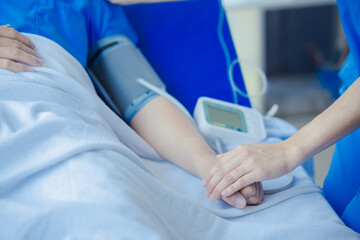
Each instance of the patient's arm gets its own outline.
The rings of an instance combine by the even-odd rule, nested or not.
[[[34,50],[35,48],[34,44],[26,37],[12,28],[7,26],[0,26],[0,69],[5,69],[14,72],[31,72],[32,68],[27,65],[36,66],[40,66],[43,64],[43,60],[36,54]]]
[[[202,138],[192,124],[183,113],[167,100],[161,97],[157,97],[144,106],[135,116],[131,122],[132,127],[151,145],[157,150],[160,155],[195,175],[203,178],[205,174],[215,162],[215,154]],[[4,26],[0,26],[0,68],[16,72],[33,71],[28,65],[37,66],[41,66],[43,62],[36,54],[34,50],[34,46],[29,39],[15,30]],[[257,204],[261,203],[263,196],[262,187],[260,183],[256,183],[244,188],[240,190],[241,195],[237,193],[227,198],[222,198],[227,202],[232,205],[239,207],[243,207],[247,204]],[[241,201],[236,201],[238,197]],[[246,200],[242,197],[245,196]]]
[[[175,106],[169,101],[163,97],[157,97],[144,106],[134,117],[130,123],[131,127],[149,143],[163,158],[167,159],[182,168],[196,176],[203,178],[208,171],[216,161],[215,156],[216,154],[203,139],[201,135],[186,116]],[[241,190],[241,194],[245,196],[247,204],[260,204],[263,198],[263,191],[260,183],[257,183]],[[222,198],[231,205],[238,207],[244,207],[246,203],[240,194],[235,194],[227,198]],[[236,200],[239,196],[239,201]]]

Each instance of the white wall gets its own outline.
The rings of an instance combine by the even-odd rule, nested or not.
[[[231,32],[237,53],[240,58],[243,58],[255,64],[263,69],[264,67],[265,52],[264,43],[264,27],[263,20],[264,22],[262,11],[254,8],[240,9],[242,8],[237,8],[233,9],[227,9],[227,16],[229,23]],[[257,93],[261,88],[261,84],[259,76],[255,71],[243,64],[242,69],[247,90],[251,94]],[[265,98],[258,98],[256,99],[251,99],[251,104],[262,112],[265,113],[264,104]]]

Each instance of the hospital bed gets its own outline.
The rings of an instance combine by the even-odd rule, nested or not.
[[[321,189],[315,185],[301,166],[294,171],[294,185],[289,189],[270,195],[266,195],[262,204],[258,206],[249,206],[241,210],[232,207],[222,201],[212,202],[205,198],[201,180],[163,159],[99,98],[88,75],[74,58],[56,43],[37,35],[26,35],[38,46],[42,46],[38,53],[44,59],[46,64],[32,73],[16,74],[0,69],[0,239],[275,239],[359,239],[359,235],[344,225],[323,197]],[[265,124],[268,136],[266,143],[280,141],[294,133],[295,128],[280,119],[266,119]],[[185,99],[186,105],[190,109],[192,102]]]
[[[258,206],[250,206],[242,210],[234,208],[221,201],[211,202],[204,197],[204,190],[199,179],[164,160],[99,98],[87,74],[76,60],[56,43],[40,36],[28,35],[35,44],[42,47],[38,54],[44,58],[46,64],[32,73],[15,74],[4,70],[0,70],[0,115],[1,119],[0,140],[0,239],[232,239],[236,238],[249,239],[359,239],[358,235],[342,223],[322,195],[321,189],[312,182],[302,167],[294,170],[295,184],[287,190],[271,195],[266,195],[262,204]],[[280,120],[266,122],[269,137],[268,142],[276,141],[289,130],[289,126]]]

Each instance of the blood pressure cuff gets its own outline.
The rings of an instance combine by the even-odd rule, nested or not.
[[[160,79],[151,66],[142,54],[130,40],[124,36],[117,35],[108,37],[100,41],[90,50],[87,69],[97,91],[99,95],[107,104],[111,108],[120,116],[129,123],[135,114],[152,99],[159,95],[138,83],[137,79],[141,78],[159,88],[165,91],[165,86]]]

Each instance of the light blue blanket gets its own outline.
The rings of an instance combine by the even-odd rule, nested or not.
[[[0,239],[107,239],[310,239],[357,239],[357,234],[343,225],[322,196],[320,189],[313,184],[302,168],[298,168],[294,173],[296,181],[293,187],[277,194],[265,196],[264,203],[259,206],[248,207],[243,210],[233,208],[221,201],[213,203],[204,197],[204,191],[199,179],[189,174],[163,159],[105,105],[97,96],[89,79],[79,63],[58,45],[42,37],[28,35],[40,47],[38,51],[47,63],[45,67],[37,68],[36,72],[15,74],[0,69]]]

